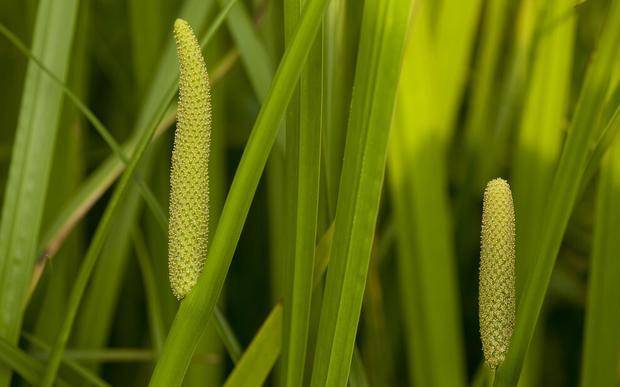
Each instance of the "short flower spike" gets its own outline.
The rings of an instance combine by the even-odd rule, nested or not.
[[[180,67],[179,94],[177,121],[171,165],[169,215],[169,276],[173,294],[180,300],[184,298],[194,286],[202,270],[207,250],[209,207],[209,190],[208,167],[210,149],[211,119],[210,87],[206,67],[199,44],[189,24],[185,20],[177,19],[174,25],[174,30]]]
[[[513,329],[515,317],[515,220],[512,195],[509,184],[505,180],[497,178],[489,182],[484,193],[481,240],[480,268],[479,279],[479,314],[481,338],[485,360],[493,370],[504,361],[509,345]]]

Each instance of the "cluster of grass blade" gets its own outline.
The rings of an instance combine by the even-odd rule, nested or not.
[[[360,42],[357,60],[338,199],[336,209],[334,238],[323,297],[311,383],[312,386],[335,385],[344,385],[348,378],[352,358],[376,224],[383,181],[389,131],[384,129],[390,126],[404,49],[412,7],[412,1],[365,1],[360,34]]]
[[[16,118],[15,141],[6,160],[0,155],[0,186],[4,191],[0,228],[0,387],[11,385],[11,372],[33,385],[263,386],[393,386],[536,385],[553,382],[558,373],[579,374],[581,386],[612,386],[618,382],[620,269],[617,258],[620,211],[614,199],[620,190],[620,53],[620,5],[617,1],[577,4],[569,0],[536,1],[270,0],[131,0],[124,2],[43,0],[0,6],[0,34],[27,65]],[[211,187],[208,254],[198,283],[180,303],[173,297],[168,283],[167,250],[170,132],[175,120],[178,67],[171,26],[176,16],[187,20],[199,37],[213,85],[213,130],[209,177]],[[517,224],[516,267],[517,311],[514,331],[505,361],[493,373],[482,362],[474,302],[482,188],[490,178],[504,176],[513,188]],[[568,293],[576,295],[567,308],[585,316],[584,336],[563,333],[579,324],[557,322],[555,301]],[[24,13],[26,35],[1,13],[17,9]],[[9,140],[0,132],[0,154]],[[588,261],[587,296],[582,275]],[[547,356],[568,349],[570,356]],[[592,250],[579,244],[592,238]]]
[[[62,108],[63,93],[38,67],[33,61],[28,66],[18,121],[18,126],[2,212],[0,228],[0,285],[3,289],[0,293],[0,337],[13,344],[17,343],[23,318],[23,307],[35,258],[50,173],[50,168],[58,125]],[[68,70],[79,2],[74,0],[60,2],[43,1],[39,4],[33,38],[32,51],[64,81]],[[8,385],[11,372],[5,367],[0,367],[0,385]]]

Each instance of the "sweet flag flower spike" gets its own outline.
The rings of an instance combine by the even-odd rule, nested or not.
[[[479,282],[479,314],[481,339],[486,363],[493,369],[497,368],[504,360],[509,347],[515,319],[515,220],[513,202],[510,186],[505,180],[498,178],[489,182],[484,193],[482,223]]]
[[[171,166],[169,216],[169,275],[172,291],[179,300],[183,299],[194,286],[202,270],[207,252],[209,209],[209,189],[208,168],[210,148],[211,120],[210,86],[206,67],[199,44],[189,24],[181,19],[177,19],[174,25],[174,31],[180,68],[178,113]]]

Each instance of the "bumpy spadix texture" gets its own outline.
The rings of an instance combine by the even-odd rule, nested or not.
[[[209,190],[208,169],[211,121],[210,87],[206,67],[199,44],[188,23],[183,20],[177,19],[174,25],[174,31],[180,67],[179,96],[176,131],[172,156],[170,200],[169,209],[170,214],[169,225],[169,276],[173,293],[180,300],[193,288],[202,270],[207,251]]]
[[[489,182],[484,193],[481,240],[480,268],[479,281],[479,310],[480,330],[485,360],[491,368],[495,368],[502,363],[508,350],[515,319],[515,221],[512,194],[508,184],[505,180],[497,178]]]

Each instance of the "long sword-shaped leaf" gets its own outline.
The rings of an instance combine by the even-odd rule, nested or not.
[[[43,223],[45,227],[55,214],[57,209],[79,184],[84,172],[84,125],[78,110],[70,103],[65,103],[58,131],[50,179],[50,185],[46,199],[45,212]],[[30,310],[38,309],[36,323],[32,329],[35,335],[47,341],[52,341],[63,319],[70,282],[74,275],[81,259],[80,240],[83,235],[81,229],[66,241],[68,242],[59,253],[62,258],[49,275],[40,294],[42,299],[40,307],[36,308],[36,304],[32,304]],[[67,82],[77,90],[83,96],[86,89],[86,81],[89,73],[88,58],[86,47],[87,39],[86,34],[77,34],[72,52],[71,69]],[[88,24],[88,18],[87,7],[82,7],[79,15],[77,28],[82,31]]]
[[[18,122],[16,137],[3,206],[0,228],[0,283],[2,287],[0,294],[0,336],[12,343],[16,343],[22,323],[22,309],[34,263],[48,182],[52,155],[64,95],[44,73],[31,61],[28,66]],[[65,79],[68,67],[79,0],[44,0],[39,3],[33,41],[32,51],[51,69]],[[0,367],[0,386],[8,385],[11,371],[4,367]]]
[[[346,383],[352,358],[378,209],[384,173],[388,136],[393,110],[412,2],[408,0],[367,0],[364,5],[360,42],[342,174],[336,214],[334,240],[321,313],[311,386],[342,386]]]
[[[282,305],[279,304],[274,307],[256,335],[241,358],[239,362],[224,384],[225,387],[257,387],[262,386],[270,372],[280,352],[282,333]]]
[[[196,286],[182,302],[165,344],[163,352],[158,362],[151,380],[151,386],[175,386],[180,385],[196,345],[197,338],[201,335],[219,297],[238,239],[271,148],[277,137],[279,123],[290,99],[313,40],[317,33],[327,0],[310,0],[307,4],[293,41],[287,50],[277,72],[267,98],[259,114],[247,144],[225,203],[221,218],[206,259],[204,270]]]
[[[325,127],[322,136],[323,150],[322,154],[325,161],[325,184],[329,221],[332,221],[335,214],[346,134],[347,123],[356,63],[357,43],[363,7],[359,6],[359,2],[355,0],[332,0],[326,15],[324,25],[324,73],[323,77],[325,101],[324,116]]]
[[[502,44],[502,40],[506,32],[505,23],[508,16],[509,3],[501,0],[491,0],[485,3],[484,23],[482,29],[480,47],[473,82],[473,91],[465,126],[465,134],[462,164],[466,167],[462,174],[463,196],[471,192],[481,193],[485,182],[475,181],[478,172],[475,168],[480,164],[480,159],[484,153],[482,150],[486,140],[491,134],[489,130],[497,109],[494,103],[496,97],[495,90],[496,81],[501,70],[500,63]]]
[[[541,213],[545,205],[545,194],[548,190],[560,151],[563,126],[567,108],[571,67],[573,26],[574,22],[569,18],[540,39],[536,50],[531,81],[524,108],[514,161],[513,186],[516,211],[519,217],[519,236],[517,250],[518,255],[517,266],[517,288],[519,294],[526,274],[531,264],[532,250],[536,244],[542,220]],[[553,8],[544,22],[548,24],[570,7],[570,1],[558,0],[549,3]]]
[[[241,58],[255,93],[261,102],[266,98],[273,75],[273,65],[266,50],[257,35],[250,17],[242,3],[237,3],[232,8],[227,19],[227,25],[241,54]],[[220,4],[224,6],[228,0],[219,0]]]
[[[286,148],[285,159],[286,179],[285,183],[287,199],[286,206],[287,238],[289,245],[285,269],[283,352],[282,380],[285,386],[298,386],[303,384],[312,299],[314,255],[314,248],[316,237],[319,188],[321,132],[322,118],[322,33],[314,41],[297,89],[289,105],[286,124]],[[306,1],[298,0],[289,0],[284,2],[285,40],[288,45],[299,20],[301,11]]]
[[[236,364],[235,368],[227,380],[227,383],[239,383],[250,380],[256,383],[264,379],[275,364],[281,349],[283,316],[282,310],[282,306],[279,302],[271,311],[261,328],[248,347],[243,355],[244,361],[240,361]],[[330,257],[329,255],[333,238],[333,223],[321,238],[314,251],[315,257],[313,271],[313,289],[316,291],[320,290],[320,286],[328,264]],[[260,347],[267,347],[269,352],[268,361],[257,354],[261,352]],[[273,352],[268,344],[269,341],[273,347],[277,347],[277,351]],[[253,376],[254,370],[260,370],[257,374]],[[361,364],[359,369],[363,371]]]

